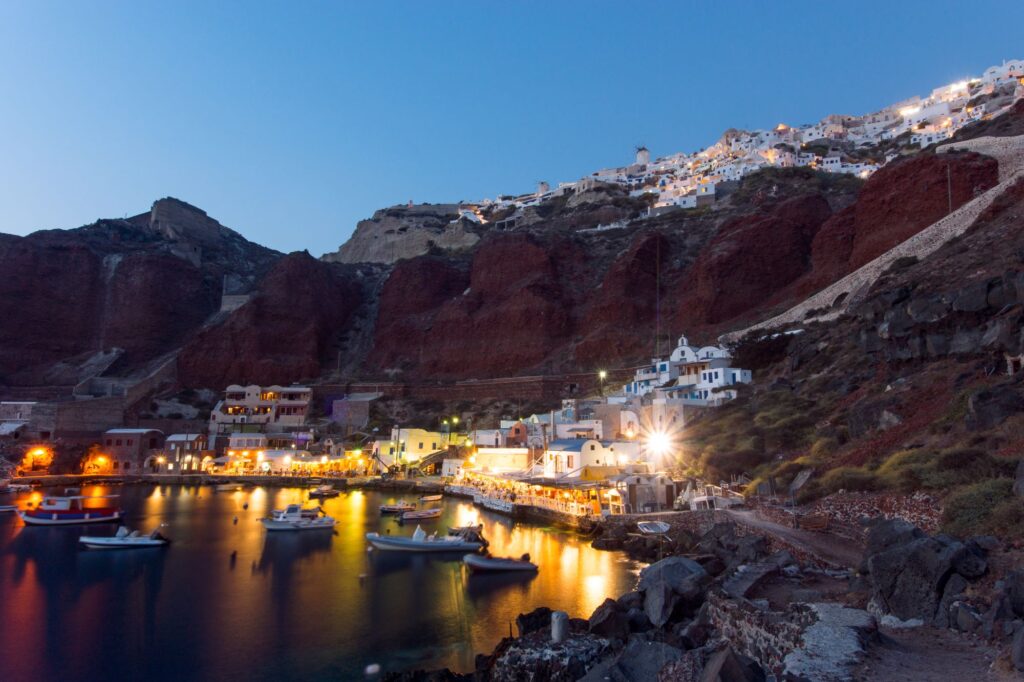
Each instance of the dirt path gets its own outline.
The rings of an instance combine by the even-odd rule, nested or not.
[[[763,518],[749,510],[726,510],[725,513],[736,522],[745,526],[757,529],[778,537],[797,548],[838,567],[856,568],[861,561],[863,548],[849,539],[827,533],[803,530],[788,527]]]
[[[883,629],[880,635],[880,642],[868,648],[865,660],[856,669],[853,679],[864,682],[882,680],[889,682],[944,682],[952,680],[963,680],[971,682],[998,682],[1021,679],[1013,673],[993,664],[997,653],[983,642],[945,630],[922,627],[902,630]]]

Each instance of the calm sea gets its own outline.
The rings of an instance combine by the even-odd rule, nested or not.
[[[586,539],[560,530],[514,522],[461,501],[445,500],[441,520],[424,523],[425,530],[482,522],[493,554],[516,556],[528,551],[541,568],[536,576],[469,576],[458,560],[367,552],[366,531],[412,533],[378,512],[378,505],[404,497],[356,490],[323,502],[325,511],[340,521],[334,532],[266,533],[258,521],[272,509],[307,501],[303,489],[259,488],[217,493],[211,486],[131,486],[84,489],[84,493],[117,493],[131,528],[148,531],[163,523],[174,544],[164,550],[80,551],[76,541],[81,534],[113,534],[116,526],[25,527],[14,514],[0,514],[0,680],[15,682],[55,680],[361,680],[366,665],[377,662],[385,670],[443,667],[471,671],[476,653],[488,652],[510,629],[517,614],[544,605],[584,618],[607,597],[615,597],[633,588],[637,566],[620,554],[591,549]],[[0,498],[0,504],[29,501],[29,494]]]

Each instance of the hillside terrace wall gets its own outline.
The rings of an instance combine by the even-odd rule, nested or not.
[[[811,610],[804,604],[793,604],[785,613],[760,609],[746,599],[730,599],[709,591],[707,598],[709,618],[725,639],[742,654],[754,659],[777,675],[782,675],[786,655],[803,645],[803,634],[807,627],[815,623],[817,619]]]

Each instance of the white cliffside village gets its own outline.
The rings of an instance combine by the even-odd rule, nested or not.
[[[559,183],[554,189],[546,182],[539,182],[535,192],[461,205],[460,217],[481,224],[487,211],[506,209],[517,211],[562,195],[590,191],[604,184],[622,186],[634,196],[652,195],[652,214],[680,208],[695,208],[715,202],[717,188],[724,182],[735,181],[763,168],[808,167],[831,173],[851,174],[865,178],[898,155],[901,147],[923,147],[946,140],[969,123],[998,116],[1024,96],[1024,60],[1012,60],[986,70],[983,75],[936,88],[926,97],[915,96],[862,116],[830,115],[813,124],[793,126],[782,123],[769,130],[727,130],[715,144],[691,154],[678,153],[653,159],[647,147],[638,146],[632,165],[600,169],[576,181]],[[498,227],[516,227],[516,213],[500,218]]]

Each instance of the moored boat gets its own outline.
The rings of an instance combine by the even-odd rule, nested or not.
[[[79,540],[80,544],[89,549],[124,549],[161,547],[169,544],[169,540],[160,533],[159,527],[147,535],[143,535],[136,531],[130,531],[122,525],[114,536],[82,536]]]
[[[408,511],[403,513],[400,518],[402,522],[422,520],[430,520],[439,518],[442,513],[442,509],[438,508],[429,509],[414,511]]]
[[[14,505],[0,505],[0,513],[7,512],[12,512],[17,510],[17,507]]]
[[[425,495],[420,497],[418,501],[425,502],[439,501],[443,499],[443,494],[434,494],[432,495]]]
[[[291,504],[283,510],[274,510],[269,518],[260,519],[262,524],[268,531],[292,531],[330,529],[335,527],[336,521],[332,516],[320,516],[320,509],[303,509],[299,504]]]
[[[366,538],[374,548],[383,551],[421,552],[452,552],[477,551],[483,546],[483,542],[478,539],[472,539],[468,537],[450,536],[439,536],[435,533],[429,536],[418,525],[411,537],[384,535],[373,532],[366,534]]]
[[[416,509],[416,504],[410,503],[401,500],[400,502],[381,505],[379,508],[381,514],[399,514]]]
[[[450,535],[461,535],[468,532],[482,533],[483,528],[483,524],[478,524],[476,525],[449,527],[448,531]]]
[[[662,535],[668,532],[671,527],[667,522],[661,521],[642,521],[637,523],[637,527],[642,533],[650,535]]]
[[[10,492],[28,492],[32,490],[32,486],[30,484],[14,483],[9,483],[6,489]]]
[[[320,485],[320,486],[309,492],[309,498],[328,498],[337,497],[340,493],[334,489],[334,486],[329,484]]]
[[[529,555],[525,554],[519,559],[482,556],[469,554],[463,557],[463,562],[471,571],[480,573],[489,572],[538,571],[538,566],[530,561]]]
[[[85,506],[85,500],[106,499],[117,497],[112,495],[96,496],[87,496],[66,494],[65,496],[46,496],[37,507],[16,510],[19,516],[27,525],[66,525],[100,523],[118,521],[123,517],[123,511],[117,507],[107,506],[89,507]],[[74,489],[69,489],[68,494]]]

